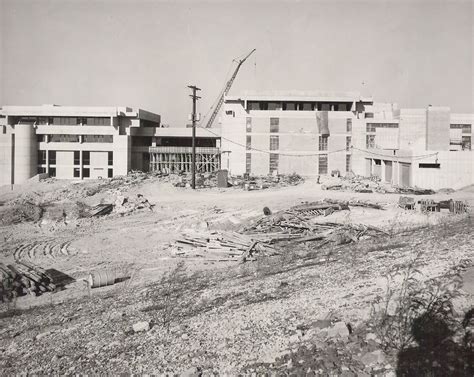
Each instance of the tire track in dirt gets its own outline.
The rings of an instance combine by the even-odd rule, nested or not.
[[[24,259],[34,260],[40,258],[46,258],[53,259],[68,257],[77,254],[77,250],[71,247],[71,240],[63,241],[59,241],[55,239],[48,239],[50,240],[27,242],[29,243],[23,243],[16,247],[13,253],[13,258],[17,261]]]

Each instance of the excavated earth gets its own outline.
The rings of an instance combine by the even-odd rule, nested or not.
[[[26,260],[45,269],[55,268],[76,280],[61,291],[36,297],[26,296],[2,307],[0,322],[0,367],[4,374],[113,374],[126,373],[207,375],[214,374],[259,374],[267,372],[279,374],[360,375],[395,375],[398,360],[395,350],[383,350],[371,322],[371,308],[377,297],[385,293],[388,273],[420,256],[420,279],[427,280],[450,274],[464,275],[466,283],[454,303],[459,316],[473,304],[472,275],[474,240],[471,214],[455,216],[444,213],[424,214],[403,211],[396,206],[399,195],[323,192],[315,182],[309,181],[299,186],[251,192],[211,189],[194,192],[151,180],[128,186],[120,191],[121,196],[135,197],[138,193],[146,197],[153,206],[96,218],[67,218],[26,222],[0,227],[1,262],[5,264]],[[322,221],[363,223],[384,228],[390,235],[362,240],[356,244],[313,248],[311,243],[285,248],[278,256],[262,257],[247,263],[209,261],[204,258],[178,258],[173,252],[173,241],[186,231],[235,230],[260,218],[264,205],[276,211],[305,201],[327,198],[369,200],[386,205],[384,210],[357,208],[331,214]],[[77,195],[77,186],[83,193],[92,182],[78,186],[60,182],[51,182],[23,188],[15,193],[0,191],[0,202],[19,201],[31,196],[50,197],[50,204],[71,200],[93,205],[101,202],[114,203],[118,194],[106,188],[89,195]],[[132,278],[110,286],[90,290],[84,282],[90,272],[99,272],[112,269]],[[451,197],[472,202],[472,192],[455,192]],[[52,197],[53,192],[63,192],[63,197]],[[445,194],[433,198],[446,200]]]

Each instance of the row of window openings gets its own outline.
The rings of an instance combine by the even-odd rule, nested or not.
[[[47,160],[49,165],[56,165],[56,151],[49,151],[47,158],[47,154],[45,150],[39,150],[38,153],[38,165],[45,165]],[[90,151],[82,151],[82,165],[90,165]],[[80,151],[74,151],[73,164],[76,165],[80,165]],[[108,152],[108,166],[113,166],[113,152]]]
[[[450,129],[461,129],[463,134],[464,133],[470,134],[472,130],[472,128],[471,124],[451,124],[450,127]]]
[[[279,150],[279,136],[277,135],[271,135],[270,138],[269,150]],[[326,136],[319,136],[319,150],[322,151],[327,151],[328,149],[328,137]],[[246,138],[246,150],[251,150],[252,148],[252,139],[251,135],[247,135]],[[346,150],[349,151],[351,147],[351,137],[347,135],[346,140]]]
[[[113,143],[113,135],[81,135],[59,134],[54,134],[50,135],[38,134],[37,139],[38,142],[71,142],[80,143],[78,142],[87,143]]]
[[[279,102],[257,101],[247,101],[247,111],[254,110],[268,110],[273,111],[275,110],[292,111],[351,111],[352,103],[326,103],[304,102]]]
[[[318,155],[318,174],[328,174],[328,157],[325,153],[324,155]],[[279,155],[272,153],[269,156],[269,174],[273,174],[276,171],[278,171]],[[246,153],[246,173],[251,175],[251,153]],[[346,170],[347,172],[351,171],[351,155],[346,155]]]
[[[366,127],[366,131],[369,132],[376,132],[376,128],[398,128],[399,126],[398,124],[394,123],[367,123]]]
[[[270,133],[278,133],[279,131],[279,122],[280,118],[271,117],[270,120]],[[252,132],[252,118],[247,116],[246,121],[246,132]],[[347,117],[346,122],[346,128],[347,132],[352,132],[352,119]]]
[[[472,148],[471,140],[471,136],[462,136],[460,142],[450,141],[450,146],[460,145],[460,149],[463,150],[471,150]],[[375,142],[375,136],[377,135],[366,135],[366,148],[368,149],[372,149],[376,147]],[[459,150],[457,149],[452,149],[455,150]]]
[[[90,178],[90,168],[82,168],[82,177],[85,178]],[[73,177],[76,178],[80,178],[80,172],[81,172],[80,168],[74,168],[73,171]],[[49,169],[49,173],[50,177],[56,177],[56,168],[54,167],[50,167]],[[112,167],[107,169],[107,174],[108,178],[112,178],[113,176],[113,171]],[[37,169],[38,174],[42,174],[47,172],[45,167],[38,167],[38,171]]]
[[[93,125],[91,126],[103,125],[107,126],[111,125],[111,117],[20,117],[17,122],[20,123],[34,123],[38,125]]]

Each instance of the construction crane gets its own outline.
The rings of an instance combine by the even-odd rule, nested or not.
[[[256,51],[254,48],[251,52],[246,55],[243,59],[239,60],[233,59],[238,63],[237,66],[228,82],[226,84],[219,98],[215,108],[205,126],[207,128],[211,127],[224,101],[224,97],[228,94],[237,75],[240,68],[245,61],[249,58],[252,53]]]

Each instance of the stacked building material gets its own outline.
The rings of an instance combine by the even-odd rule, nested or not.
[[[251,257],[256,253],[268,255],[276,253],[274,248],[266,243],[262,240],[255,240],[248,236],[236,233],[224,232],[212,232],[206,235],[192,234],[184,234],[181,238],[177,240],[173,246],[175,255],[190,257],[203,257],[209,260],[225,261],[230,260],[240,260]]]
[[[15,264],[10,264],[6,266],[2,263],[0,263],[0,275],[1,279],[0,292],[1,301],[9,301],[16,297],[30,294],[38,296],[46,292],[51,292],[55,290],[56,286],[48,274],[41,268],[32,264],[22,261]]]

